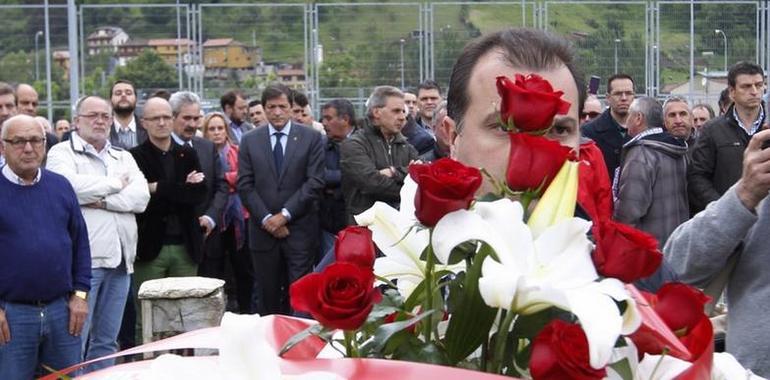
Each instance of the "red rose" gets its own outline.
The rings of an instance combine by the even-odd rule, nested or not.
[[[290,287],[290,300],[291,306],[294,310],[309,313],[324,326],[328,328],[348,330],[355,330],[363,324],[372,309],[374,304],[380,302],[382,296],[377,288],[373,287],[375,278],[372,270],[350,263],[341,262],[331,264],[322,273],[311,273],[294,282]]]
[[[624,282],[629,283],[652,275],[660,266],[662,259],[662,253],[658,250],[656,239],[647,233],[621,223],[608,220],[594,222],[593,231],[596,243],[592,258],[597,271],[603,276],[616,278]]]
[[[355,264],[365,268],[372,268],[375,260],[375,250],[372,238],[372,233],[368,228],[360,226],[349,226],[338,233],[335,248],[335,256],[336,262],[346,262]]]
[[[512,123],[517,130],[526,132],[541,131],[550,128],[556,114],[565,114],[569,111],[570,103],[561,99],[563,91],[554,91],[549,82],[538,75],[532,74],[525,76],[516,73],[515,82],[504,76],[497,76],[497,89],[501,99],[501,118],[509,127]]]
[[[530,361],[530,373],[535,380],[548,379],[560,380],[567,379],[581,380],[600,379],[606,377],[606,369],[593,369],[589,363],[589,356],[588,343],[585,333],[579,325],[556,319],[547,324],[534,340]]]
[[[602,152],[594,141],[589,140],[581,144],[579,150],[579,175],[577,201],[593,221],[611,219],[613,212],[613,203],[610,182]]]
[[[523,191],[534,190],[542,186],[542,191],[546,189],[561,168],[571,152],[570,148],[562,145],[558,142],[541,137],[522,133],[508,133],[511,145],[506,176],[508,187],[515,191]]]
[[[443,158],[428,164],[416,164],[409,167],[410,176],[418,184],[418,190],[415,196],[415,213],[418,220],[427,227],[433,227],[444,215],[457,210],[468,208],[482,182],[481,172],[476,168],[468,167],[452,159]]]

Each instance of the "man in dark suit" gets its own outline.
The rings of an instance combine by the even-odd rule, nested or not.
[[[290,121],[289,89],[283,86],[266,88],[261,96],[269,124],[243,136],[240,146],[237,188],[241,199],[251,215],[248,231],[249,247],[253,255],[257,280],[263,293],[260,314],[289,313],[287,290],[281,286],[292,282],[311,271],[319,239],[318,200],[324,184],[324,154],[321,134],[308,127]]]
[[[145,142],[148,136],[146,131],[135,112],[137,101],[134,84],[126,80],[117,80],[113,85],[111,91],[111,102],[114,114],[113,123],[109,132],[109,138],[111,145],[126,149],[130,149]]]
[[[160,98],[152,98],[145,104],[143,120],[148,132],[148,140],[131,150],[139,168],[146,177],[151,197],[145,212],[137,215],[138,235],[137,254],[134,277],[134,291],[138,290],[142,282],[152,279],[181,276],[197,276],[197,266],[202,257],[203,234],[200,227],[195,208],[205,200],[206,194],[205,178],[195,150],[188,146],[182,146],[173,142],[171,135],[173,123],[172,110],[167,100]]]
[[[216,147],[211,141],[195,136],[202,119],[201,112],[200,99],[196,94],[186,91],[182,91],[172,94],[169,100],[174,118],[172,137],[177,144],[190,146],[196,151],[205,177],[206,195],[205,200],[196,206],[196,213],[200,227],[204,233],[205,239],[203,260],[200,265],[198,273],[202,276],[224,279],[224,267],[225,263],[217,230],[217,221],[221,221],[223,211],[227,201],[228,189],[224,176],[221,162]]]
[[[634,98],[634,81],[628,74],[616,74],[608,79],[607,90],[607,100],[609,107],[597,118],[583,125],[581,129],[582,135],[595,141],[602,152],[607,168],[610,180],[613,181],[616,169],[620,164],[621,149],[625,143],[629,141],[630,137],[625,126],[630,105]]]
[[[229,123],[229,136],[232,143],[239,145],[244,134],[254,129],[254,125],[248,122],[246,119],[248,115],[248,104],[246,96],[242,93],[238,91],[229,91],[220,98],[220,105]]]

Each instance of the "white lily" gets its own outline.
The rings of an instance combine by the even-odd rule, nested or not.
[[[490,258],[484,261],[479,286],[480,292],[488,306],[507,309],[522,314],[536,313],[552,306],[571,312],[577,316],[588,338],[591,367],[602,368],[609,362],[615,342],[620,335],[633,332],[642,323],[634,304],[620,281],[610,278],[597,283],[598,276],[591,258],[592,243],[585,237],[591,223],[578,218],[570,218],[545,228],[535,240],[529,228],[523,221],[523,209],[520,203],[503,199],[493,202],[478,202],[472,210],[460,210],[447,215],[434,227],[433,246],[440,261],[445,262],[453,248],[467,240],[478,240],[486,242],[495,252],[499,261]],[[630,302],[623,316],[614,300]]]
[[[379,249],[383,252],[384,256],[375,260],[374,271],[377,275],[391,280],[396,279],[399,292],[407,299],[414,289],[425,277],[426,263],[419,258],[429,243],[429,230],[417,228],[418,222],[415,216],[414,200],[418,185],[408,176],[400,192],[401,202],[400,211],[382,202],[377,202],[369,209],[355,217],[358,224],[369,228],[372,232],[374,241]],[[437,264],[436,271],[448,269],[454,271],[461,270],[465,265],[444,266]]]

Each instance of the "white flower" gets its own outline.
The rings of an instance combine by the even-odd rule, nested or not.
[[[425,263],[420,257],[428,244],[430,235],[428,229],[417,229],[418,223],[414,213],[414,199],[417,188],[417,184],[408,176],[400,192],[401,202],[400,211],[382,202],[377,202],[369,209],[355,217],[358,224],[369,228],[373,234],[373,239],[379,249],[383,252],[384,256],[375,260],[374,271],[377,275],[391,280],[396,279],[399,292],[407,299],[416,286],[424,279]],[[449,266],[437,265],[436,270],[460,270],[465,266],[461,265]]]
[[[488,259],[484,261],[479,286],[480,292],[488,306],[507,309],[522,314],[536,313],[552,306],[571,312],[577,316],[588,339],[591,367],[603,368],[609,360],[616,340],[622,334],[628,334],[636,330],[641,322],[636,310],[635,304],[618,280],[608,279],[596,283],[598,276],[591,258],[592,243],[585,237],[591,223],[578,218],[570,218],[544,229],[535,240],[528,226],[523,221],[523,208],[518,202],[503,199],[493,202],[478,202],[471,211],[461,210],[448,214],[436,225],[433,236],[433,244],[438,258],[445,261],[455,246],[469,240],[480,240],[486,242],[496,253],[498,260]],[[626,301],[630,304],[622,316],[614,301]]]

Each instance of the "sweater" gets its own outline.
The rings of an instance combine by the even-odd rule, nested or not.
[[[11,182],[4,176],[0,175],[0,199],[3,203],[0,215],[0,287],[0,301],[13,302],[50,301],[76,290],[90,291],[91,271],[90,252],[87,229],[73,189],[65,177],[43,169],[40,181],[33,185],[23,186]]]

